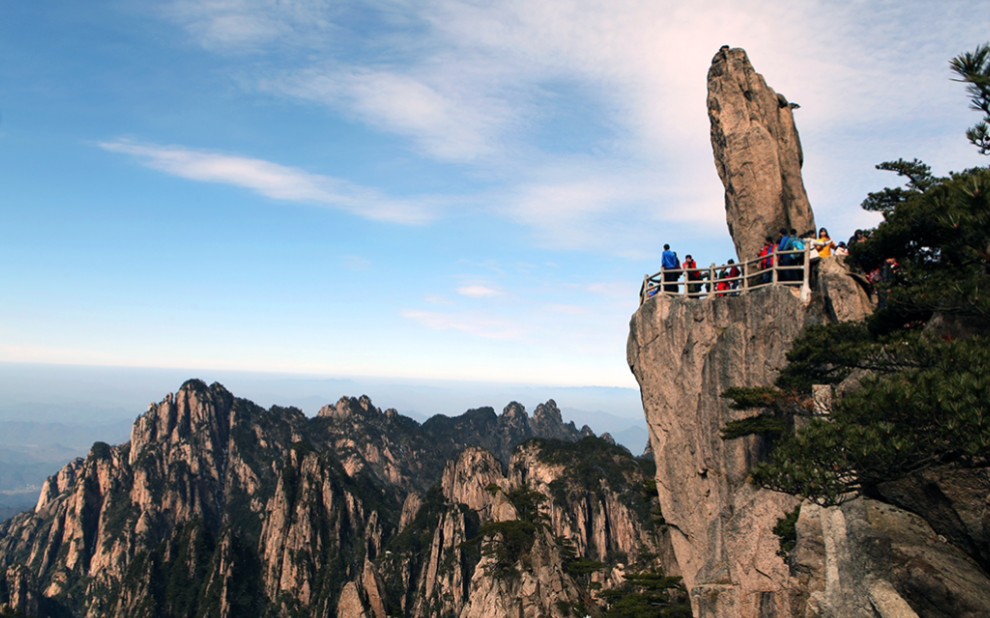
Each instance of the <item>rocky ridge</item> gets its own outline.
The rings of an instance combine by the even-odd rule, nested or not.
[[[608,589],[621,582],[623,569],[634,563],[658,568],[667,545],[655,522],[657,499],[641,489],[653,466],[563,421],[553,400],[541,405],[531,418],[519,404],[510,404],[500,416],[488,407],[453,418],[434,417],[422,425],[391,410],[378,410],[367,397],[343,398],[311,419],[295,408],[261,408],[217,385],[192,380],[148,409],[135,423],[130,442],[119,446],[95,443],[87,457],[72,462],[46,482],[35,509],[0,525],[0,607],[29,616],[436,616],[562,616],[576,610],[600,611],[591,581]],[[571,564],[596,562],[590,572],[571,573]]]

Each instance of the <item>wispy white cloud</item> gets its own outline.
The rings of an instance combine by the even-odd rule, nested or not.
[[[497,289],[484,285],[474,284],[476,285],[468,285],[457,288],[457,293],[463,296],[474,298],[487,298],[501,295],[501,292]]]
[[[223,52],[253,52],[270,51],[273,43],[307,46],[318,45],[333,28],[331,8],[334,4],[321,0],[281,0],[277,2],[262,0],[174,0],[162,4],[158,10],[168,19],[179,25],[199,44],[208,49]]]
[[[508,320],[475,315],[455,314],[450,314],[417,310],[404,310],[399,314],[405,318],[432,330],[443,331],[454,331],[486,339],[497,340],[513,340],[518,339],[523,335],[518,322]]]
[[[98,144],[105,150],[131,156],[147,167],[175,176],[191,180],[236,186],[273,199],[331,207],[370,219],[395,223],[412,224],[422,223],[434,217],[434,209],[425,202],[391,199],[374,190],[324,175],[313,174],[264,160],[191,149],[180,146],[167,146],[120,139]]]
[[[500,137],[514,115],[508,111],[509,102],[485,94],[484,90],[475,90],[471,84],[454,80],[444,71],[430,71],[420,74],[413,70],[401,71],[343,65],[304,69],[261,80],[258,85],[261,90],[325,106],[360,119],[373,127],[409,138],[427,155],[443,161],[470,161],[494,156],[500,143]]]
[[[492,210],[530,229],[537,244],[552,249],[581,249],[631,255],[625,248],[641,242],[648,227],[695,226],[712,235],[725,233],[720,186],[712,166],[706,110],[706,75],[711,57],[722,43],[744,47],[772,87],[803,104],[798,116],[799,128],[806,137],[859,132],[871,138],[897,124],[914,120],[956,96],[946,85],[945,61],[967,37],[985,38],[978,20],[964,18],[972,3],[941,5],[908,1],[845,5],[823,0],[787,4],[750,0],[715,0],[700,7],[672,1],[516,0],[480,4],[458,0],[391,1],[368,11],[372,21],[389,25],[366,37],[367,12],[352,22],[356,10],[317,0],[293,0],[275,5],[257,0],[180,0],[169,5],[170,18],[210,49],[233,51],[248,48],[262,53],[273,41],[309,50],[288,62],[271,62],[254,75],[255,89],[323,107],[406,139],[412,149],[440,161],[465,163],[501,184],[501,205],[490,201]],[[577,126],[600,150],[561,154],[552,125],[561,110],[580,115],[583,108],[594,108],[595,125]],[[863,191],[859,187],[824,193],[824,209],[855,210]],[[827,144],[805,139],[807,157],[828,156]],[[822,165],[808,168],[811,184],[832,182]],[[870,164],[902,153],[875,155],[860,147],[855,155]],[[342,37],[353,43],[352,53],[342,53],[330,43]]]

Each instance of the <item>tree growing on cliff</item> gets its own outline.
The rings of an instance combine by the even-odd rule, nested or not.
[[[971,53],[967,52],[960,55],[950,61],[950,67],[960,77],[956,80],[967,84],[967,90],[971,97],[971,105],[972,109],[982,112],[984,116],[982,120],[968,130],[966,134],[968,139],[978,148],[982,154],[990,154],[990,128],[988,124],[990,120],[990,44],[984,44]]]
[[[750,406],[763,410],[757,418],[779,418],[785,402],[810,397],[812,384],[844,384],[827,419],[813,419],[806,427],[779,440],[768,461],[754,468],[754,480],[765,487],[805,496],[823,504],[835,504],[859,493],[874,495],[883,483],[936,465],[952,463],[965,466],[990,465],[990,269],[990,168],[976,168],[936,178],[923,162],[899,160],[879,166],[907,179],[906,186],[870,194],[862,206],[882,213],[884,218],[867,242],[854,246],[852,259],[867,271],[884,268],[887,276],[877,284],[885,303],[866,324],[841,324],[811,328],[794,344],[786,367],[764,405],[750,397]],[[990,115],[990,46],[980,46],[974,54],[963,54],[952,61],[953,68],[968,85],[974,107]],[[988,145],[985,121],[969,132],[970,140],[986,155]],[[724,433],[728,438],[743,432],[746,427],[730,424]],[[727,393],[746,406],[746,390]],[[750,426],[759,428],[762,424],[746,419]]]

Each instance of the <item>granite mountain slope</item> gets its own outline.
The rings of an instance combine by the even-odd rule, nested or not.
[[[54,616],[471,616],[566,615],[575,608],[598,611],[591,587],[613,588],[630,562],[656,568],[666,544],[654,521],[658,504],[642,483],[652,475],[649,463],[562,421],[553,400],[539,406],[531,418],[519,404],[510,404],[500,416],[487,407],[454,418],[434,417],[422,425],[391,410],[381,411],[367,397],[342,399],[310,419],[295,408],[263,408],[231,394],[220,385],[191,380],[150,408],[134,424],[130,442],[119,446],[95,443],[87,457],[72,462],[46,482],[34,511],[17,516],[0,527],[0,607],[27,615]],[[595,566],[577,574],[574,564]]]

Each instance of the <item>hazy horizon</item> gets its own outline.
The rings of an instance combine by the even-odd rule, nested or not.
[[[641,454],[649,439],[637,389],[609,387],[584,387],[358,377],[333,377],[310,375],[233,371],[0,363],[0,518],[33,505],[41,482],[75,457],[84,456],[95,441],[116,445],[129,441],[132,423],[146,411],[149,403],[157,403],[189,378],[220,383],[232,393],[268,409],[273,405],[295,406],[311,417],[323,406],[335,404],[341,397],[369,396],[376,407],[395,410],[421,423],[433,415],[457,416],[472,408],[491,407],[498,413],[513,400],[523,405],[529,414],[540,404],[553,399],[560,408],[564,422],[573,421],[578,428],[587,425],[598,435],[607,432],[635,455]]]

